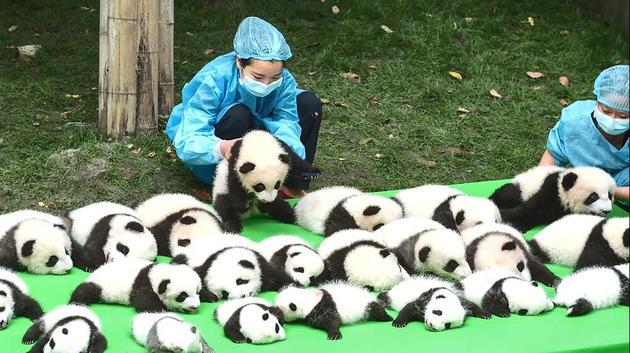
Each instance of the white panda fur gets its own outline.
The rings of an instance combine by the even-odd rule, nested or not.
[[[72,249],[70,236],[66,232],[66,224],[63,219],[43,212],[28,210],[22,210],[0,216],[0,265],[19,271],[26,271],[37,274],[65,274],[72,268],[73,264],[70,254]]]
[[[276,235],[265,239],[258,244],[261,253],[272,266],[286,273],[296,282],[303,286],[319,283],[327,279],[329,275],[324,261],[318,253],[305,241],[297,236],[285,235]]]
[[[98,303],[113,303],[133,306],[139,312],[181,311],[190,313],[196,311],[200,304],[200,292],[202,288],[201,280],[195,271],[187,266],[178,264],[156,264],[145,260],[135,259],[123,259],[105,264],[100,267],[86,278],[74,291],[69,302],[87,305]]]
[[[538,225],[551,223],[568,214],[584,214],[603,215],[609,213],[612,209],[612,195],[617,187],[613,178],[607,173],[599,168],[589,167],[564,168],[544,166],[538,166],[516,176],[513,181],[497,189],[489,198],[500,208],[503,221],[512,225],[522,231],[526,231]]]
[[[276,297],[275,304],[283,313],[286,321],[304,320],[310,326],[327,331],[329,341],[343,338],[338,328],[342,325],[350,325],[364,320],[381,321],[391,321],[392,319],[386,312],[384,307],[365,289],[345,282],[333,281],[316,288],[300,288],[292,286],[287,287],[280,291]]]
[[[87,307],[80,305],[65,305],[52,310],[31,325],[24,335],[22,341],[25,345],[35,343],[29,352],[64,353],[80,353],[84,352],[97,353],[103,353],[107,347],[107,341],[101,331],[101,323],[98,317]]]
[[[397,256],[393,253],[370,232],[357,229],[347,229],[335,233],[323,241],[318,248],[318,252],[325,261],[330,274],[330,279],[345,280],[356,285],[364,286],[370,290],[386,290],[409,276],[400,264]]]
[[[140,313],[135,316],[131,324],[133,338],[150,352],[168,352],[191,353],[212,353],[213,351],[207,344],[198,329],[185,321],[180,317],[173,313]]]
[[[237,233],[242,230],[241,217],[245,217],[256,208],[273,218],[284,223],[295,223],[295,213],[288,203],[279,197],[278,192],[290,171],[295,176],[320,172],[294,153],[288,146],[269,132],[261,130],[253,130],[246,134],[232,146],[230,157],[221,161],[217,167],[212,191],[214,206],[223,221],[227,231]]]
[[[27,284],[11,270],[6,268],[0,267],[0,330],[6,328],[14,317],[25,317],[31,320],[36,320],[43,314],[42,309],[37,301],[30,297]]]
[[[534,238],[528,242],[533,254],[539,257],[542,261],[565,265],[578,269],[597,265],[608,266],[620,264],[628,261],[630,240],[630,219],[626,217],[611,218],[607,219],[597,216],[576,214],[566,216],[552,223],[536,234]]]
[[[431,272],[441,276],[457,279],[465,277],[471,273],[470,267],[466,260],[465,246],[460,235],[456,232],[446,228],[438,222],[428,219],[416,217],[410,217],[395,221],[384,226],[375,232],[375,236],[379,239],[398,256],[399,260],[407,272],[411,273],[426,272]]]
[[[391,324],[396,327],[403,327],[413,320],[422,320],[430,331],[440,331],[446,329],[459,327],[463,325],[466,314],[487,319],[492,316],[470,301],[466,300],[454,284],[431,275],[420,275],[409,278],[398,284],[388,291],[379,294],[378,299],[385,305],[399,312],[398,316]]]
[[[603,267],[597,266],[584,268],[575,272],[562,280],[556,290],[556,296],[553,301],[556,305],[568,307],[567,316],[578,316],[583,315],[591,311],[610,307],[620,304],[627,306],[629,305],[629,265],[627,263],[609,267]]]
[[[475,272],[461,281],[459,285],[463,291],[465,298],[478,305],[483,309],[497,316],[504,317],[509,317],[511,313],[516,313],[520,315],[536,315],[553,309],[554,305],[552,301],[548,298],[543,289],[535,282],[529,282],[517,277],[513,272],[503,268],[494,268],[478,272]]]
[[[68,213],[68,218],[73,222],[70,234],[77,244],[83,247],[91,265],[88,270],[92,271],[103,263],[117,260],[123,258],[138,258],[153,261],[157,255],[157,245],[153,234],[144,226],[134,210],[126,206],[110,202],[98,202],[74,210]]]
[[[466,246],[466,258],[473,272],[494,268],[504,268],[509,270],[526,281],[533,279],[549,286],[555,286],[560,279],[549,270],[534,256],[530,252],[529,247],[520,232],[511,226],[503,224],[482,224],[468,229],[461,234]]]
[[[268,301],[260,298],[251,297],[249,298],[233,299],[225,302],[217,307],[214,314],[217,321],[224,329],[225,336],[236,343],[244,343],[265,344],[283,340],[287,337],[283,326],[284,321],[282,312],[277,308],[272,306]]]
[[[298,201],[294,208],[297,224],[310,231],[317,234],[324,234],[325,228],[325,223],[330,213],[337,204],[343,200],[351,196],[362,194],[362,191],[356,188],[343,186],[333,186],[331,187],[325,187],[315,191],[307,193],[303,198]]]
[[[187,247],[193,239],[210,237],[224,232],[224,225],[214,208],[190,195],[174,193],[165,193],[156,195],[146,200],[136,207],[137,215],[150,230],[156,238],[159,255],[172,256],[177,246]]]
[[[500,211],[494,203],[484,198],[469,196],[456,189],[446,186],[429,184],[400,191],[394,198],[403,208],[405,217],[415,217],[428,218],[437,221],[450,229],[460,232],[475,225],[483,223],[496,223],[501,222],[501,218]]]

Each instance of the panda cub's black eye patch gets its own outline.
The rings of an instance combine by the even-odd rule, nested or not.
[[[274,189],[278,190],[279,189],[281,185],[280,181],[277,181],[274,186]]]
[[[293,303],[290,303],[289,305],[289,309],[293,311],[296,311],[297,310],[297,306]]]
[[[296,252],[289,254],[289,257],[294,257],[300,254],[300,252]]]
[[[190,295],[186,294],[188,293],[182,292],[175,298],[176,302],[181,303]]]
[[[186,246],[190,245],[191,241],[190,239],[181,239],[179,240],[178,241],[178,246],[182,247],[186,247]]]
[[[2,296],[6,296],[7,295],[5,291],[0,291],[0,295]]]
[[[294,268],[293,271],[296,272],[300,273],[304,273],[304,268],[302,267],[296,267],[298,268]]]
[[[62,331],[63,334],[66,335],[68,334],[68,329],[67,328],[63,328]]]
[[[129,251],[129,248],[126,246],[120,243],[118,243],[116,247],[117,251],[118,251],[124,255],[128,255]]]
[[[600,198],[598,194],[594,192],[588,196],[584,202],[585,205],[590,205],[597,201]]]
[[[253,189],[257,192],[261,192],[265,190],[265,185],[261,183],[259,183],[255,185],[254,184]]]
[[[525,266],[523,262],[522,261],[518,263],[517,265],[517,269],[520,273],[521,272],[524,270]]]
[[[436,296],[435,299],[442,299],[447,298],[445,296],[440,294],[441,295]]]
[[[0,307],[0,313],[5,311],[6,307]]]
[[[59,260],[59,258],[57,256],[53,255],[52,257],[51,255],[45,265],[48,267],[52,267],[56,265]]]
[[[269,319],[269,315],[268,313],[264,313],[262,316],[262,319],[265,321]]]
[[[236,285],[241,285],[249,283],[249,280],[240,279],[240,278],[236,280]]]
[[[443,270],[447,272],[452,273],[457,268],[459,264],[455,260],[451,260],[444,266]]]
[[[433,310],[432,313],[438,316],[441,316],[442,315],[442,311],[440,310]]]

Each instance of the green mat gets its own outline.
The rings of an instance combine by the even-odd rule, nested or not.
[[[424,352],[481,352],[485,353],[532,352],[629,352],[629,308],[621,306],[594,312],[582,317],[570,318],[565,317],[566,308],[558,308],[538,316],[513,316],[507,319],[494,317],[490,320],[467,318],[463,327],[439,332],[429,332],[421,322],[412,322],[405,328],[393,328],[390,323],[366,322],[340,328],[344,339],[337,341],[327,341],[325,332],[313,329],[302,324],[289,323],[285,325],[287,340],[266,345],[234,344],[223,336],[222,328],[213,320],[213,312],[218,304],[204,303],[196,314],[179,314],[186,320],[198,327],[209,344],[218,353],[252,352],[257,353],[329,353]],[[134,341],[130,331],[131,321],[135,313],[133,309],[123,306],[102,304],[91,306],[103,322],[103,330],[108,340],[108,353],[127,353],[144,352],[143,348]],[[72,291],[88,274],[74,268],[68,275],[61,276],[20,274],[28,283],[31,293],[47,311],[67,302]],[[321,242],[322,237],[312,234],[297,226],[281,224],[256,215],[245,223],[244,235],[259,241],[269,236],[283,233],[301,236],[315,246]],[[24,318],[15,318],[7,329],[0,331],[0,353],[26,352],[31,347],[20,344],[21,338],[31,322]],[[486,197],[507,180],[500,180],[458,185],[454,186],[468,194]],[[551,265],[550,269],[560,276],[570,274],[570,268]],[[627,216],[626,212],[616,208],[610,216]],[[273,300],[275,293],[269,292],[260,295],[269,300]],[[395,191],[377,193],[389,196]],[[535,234],[534,230],[527,234],[528,238]],[[553,294],[552,289],[546,288],[549,295]],[[163,263],[169,258],[159,258]]]

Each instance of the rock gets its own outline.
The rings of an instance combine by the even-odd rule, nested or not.
[[[60,164],[64,164],[66,165],[70,164],[76,155],[80,150],[81,149],[67,149],[69,150],[59,151],[61,152],[51,154],[48,158],[48,161]]]
[[[26,46],[21,46],[17,47],[18,56],[21,61],[26,62],[30,62],[32,59],[42,47],[41,45],[24,45]]]

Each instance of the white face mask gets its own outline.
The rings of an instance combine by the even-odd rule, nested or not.
[[[283,81],[283,77],[281,77],[277,80],[272,82],[269,84],[265,84],[261,82],[255,80],[246,75],[241,70],[241,77],[239,80],[240,83],[248,92],[257,97],[265,97],[271,93],[281,85]]]
[[[593,116],[596,120],[601,129],[605,132],[611,135],[619,135],[625,133],[630,127],[630,119],[613,118],[604,113],[597,107],[596,107],[593,113]]]

